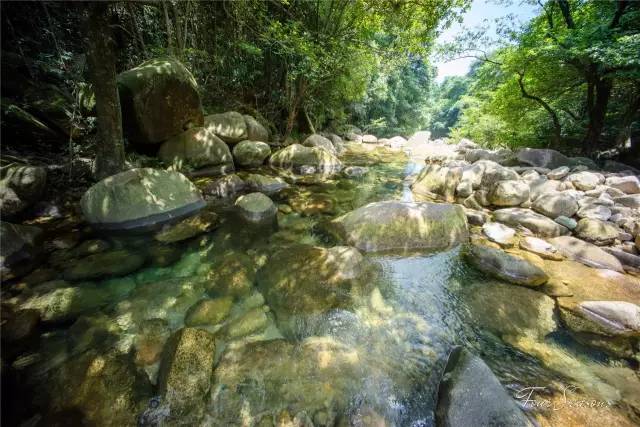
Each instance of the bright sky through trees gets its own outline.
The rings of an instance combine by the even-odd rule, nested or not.
[[[514,0],[511,5],[505,5],[503,1],[497,0],[473,0],[471,8],[466,12],[462,23],[456,23],[442,33],[437,39],[438,43],[452,42],[456,36],[468,29],[473,29],[477,27],[489,26],[489,34],[495,34],[496,20],[511,14],[515,15],[519,22],[524,23],[536,15],[539,10],[538,6],[524,3],[519,0]],[[445,62],[439,59],[433,64],[438,68],[437,81],[441,83],[446,76],[460,76],[466,74],[474,60],[473,58],[462,58],[456,60]]]

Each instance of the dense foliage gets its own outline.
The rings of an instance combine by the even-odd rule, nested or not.
[[[438,27],[447,25],[468,1],[464,0],[422,0],[409,2],[392,0],[326,0],[310,1],[288,0],[253,0],[204,2],[188,0],[155,2],[111,2],[109,12],[118,54],[117,70],[122,71],[153,57],[171,55],[183,60],[199,82],[205,108],[211,112],[233,109],[253,114],[271,125],[273,131],[282,135],[346,123],[352,120],[351,114],[365,127],[407,132],[424,122],[414,106],[426,103],[426,95],[433,73],[426,60]],[[86,5],[82,3],[43,2],[30,4],[16,3],[3,4],[3,55],[13,55],[20,67],[26,62],[30,71],[43,63],[66,82],[59,85],[69,96],[87,77],[83,62],[86,47],[81,41],[86,33]],[[33,28],[45,28],[42,33]]]
[[[480,61],[469,76],[469,90],[459,102],[462,113],[452,133],[455,137],[465,136],[489,146],[503,145],[518,146],[551,146],[578,153],[590,154],[614,147],[624,151],[638,150],[638,145],[630,147],[640,130],[638,111],[640,101],[640,3],[620,1],[616,2],[564,0],[557,0],[544,3],[540,14],[520,30],[503,30],[503,46],[493,52],[484,52],[479,44],[484,40],[475,35],[459,40],[457,46],[449,46],[454,55],[472,55]]]

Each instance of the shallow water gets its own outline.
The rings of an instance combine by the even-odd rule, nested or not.
[[[171,418],[158,395],[157,382],[161,350],[167,337],[184,326],[185,312],[202,298],[232,296],[235,303],[224,325],[202,326],[216,335],[216,364],[209,392],[197,403],[198,423],[205,425],[287,425],[373,425],[432,426],[437,386],[449,351],[455,345],[463,345],[482,357],[514,396],[524,387],[546,387],[539,397],[555,402],[563,396],[563,387],[576,385],[575,398],[609,402],[598,410],[558,404],[558,411],[526,410],[543,425],[602,425],[603,420],[612,425],[631,425],[638,420],[638,378],[634,368],[574,342],[562,328],[553,309],[545,319],[537,319],[534,297],[539,293],[490,280],[463,264],[458,249],[435,254],[395,255],[365,255],[373,273],[365,287],[339,296],[348,301],[325,310],[285,311],[271,307],[266,295],[267,322],[257,330],[236,337],[226,327],[266,302],[258,295],[261,271],[275,251],[298,243],[328,247],[336,243],[322,230],[325,221],[372,201],[411,198],[407,176],[420,169],[398,153],[379,150],[350,154],[344,157],[345,164],[368,166],[369,172],[362,178],[305,179],[271,198],[283,205],[304,206],[309,199],[320,209],[278,214],[279,229],[248,227],[233,216],[229,201],[211,202],[224,221],[215,231],[174,246],[180,259],[168,265],[147,266],[129,275],[95,282],[51,282],[12,286],[4,290],[3,300],[18,307],[41,309],[55,301],[56,307],[35,337],[3,350],[3,385],[11,423],[28,421],[28,425],[74,425],[84,422],[105,425],[135,424],[144,412],[146,423],[192,424],[190,417]],[[249,289],[234,289],[239,269],[223,270],[231,259],[250,264],[258,272]],[[142,235],[131,238],[107,238],[113,247],[124,247],[132,253],[147,251],[150,240]],[[220,276],[225,283],[211,286]]]

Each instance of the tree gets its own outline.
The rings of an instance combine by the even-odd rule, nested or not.
[[[95,93],[97,116],[98,138],[94,167],[94,174],[96,178],[101,179],[119,172],[123,170],[124,162],[124,149],[121,112],[116,77],[116,52],[109,21],[110,15],[110,5],[106,2],[90,2],[86,7],[87,43],[87,57],[90,79]]]

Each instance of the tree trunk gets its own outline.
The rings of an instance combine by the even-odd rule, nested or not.
[[[174,43],[174,39],[173,34],[172,27],[167,7],[166,1],[163,1],[162,4],[165,21],[166,30],[167,36],[167,44],[169,52],[171,55],[175,56],[176,54]]]
[[[87,59],[89,67],[89,74],[95,94],[97,115],[98,141],[94,166],[94,174],[97,179],[101,179],[119,172],[123,170],[124,162],[124,148],[122,130],[122,121],[119,97],[116,80],[116,57],[115,46],[109,25],[109,4],[105,2],[90,2],[88,6],[86,25],[88,40]]]
[[[524,72],[518,72],[519,77],[518,80],[522,96],[527,99],[533,100],[542,106],[549,115],[552,120],[553,126],[553,132],[552,141],[556,146],[560,144],[561,138],[561,134],[562,130],[560,121],[558,116],[556,112],[552,109],[550,105],[541,98],[532,94],[528,93],[525,87],[524,82]]]
[[[631,126],[637,118],[638,112],[640,109],[640,94],[636,94],[636,95],[628,105],[626,110],[623,116],[621,125],[620,130],[616,138],[616,146],[622,151],[630,148],[625,146],[625,145],[631,136]]]
[[[593,83],[588,92],[588,108],[589,122],[586,135],[584,141],[584,145],[587,151],[592,153],[598,149],[601,135],[604,128],[605,118],[609,100],[613,84],[611,80],[607,79],[595,78]]]
[[[287,124],[285,134],[285,139],[289,137],[293,130],[298,112],[304,98],[306,90],[306,82],[304,79],[300,79],[295,87],[295,92],[292,96],[287,120]]]

